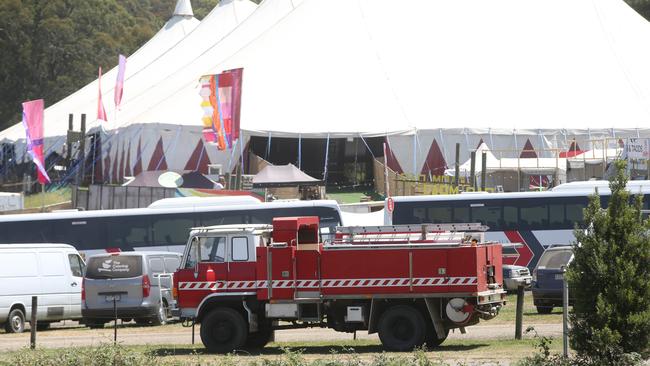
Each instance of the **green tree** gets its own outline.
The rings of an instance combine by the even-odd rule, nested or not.
[[[626,189],[625,161],[617,161],[617,175],[610,180],[611,195],[606,209],[602,209],[598,195],[592,196],[585,212],[585,229],[576,229],[575,234],[577,243],[574,247],[575,258],[568,271],[568,278],[574,301],[573,311],[570,316],[572,325],[571,336],[571,345],[581,358],[593,360],[598,363],[613,365],[619,363],[621,354],[635,352],[647,357],[650,343],[650,242],[648,221],[642,218],[642,196],[633,197]]]

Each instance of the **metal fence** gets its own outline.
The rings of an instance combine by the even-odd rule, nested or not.
[[[96,185],[92,185],[87,188],[83,187],[73,187],[72,192],[72,207],[77,209],[94,210],[137,208],[146,207],[155,201],[176,196],[176,189],[172,188],[142,187],[114,186]]]

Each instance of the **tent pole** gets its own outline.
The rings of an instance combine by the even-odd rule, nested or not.
[[[458,187],[459,185],[460,166],[459,162],[460,156],[460,143],[456,143],[455,148],[455,186]]]
[[[265,158],[266,161],[270,160],[269,159],[271,146],[272,136],[270,130],[268,134],[266,153]]]
[[[414,130],[413,141],[413,174],[415,178],[417,184],[418,179],[417,168],[417,129]]]
[[[301,134],[299,134],[298,147],[298,167],[301,171],[301,159],[302,141]]]
[[[325,159],[323,173],[323,180],[325,184],[327,183],[328,167],[328,159],[329,151],[330,139],[330,135],[328,132],[327,136],[325,152]]]

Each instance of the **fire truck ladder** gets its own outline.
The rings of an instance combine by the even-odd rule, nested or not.
[[[483,242],[483,233],[489,229],[488,227],[479,223],[458,223],[456,224],[431,224],[409,225],[371,226],[361,226],[337,227],[336,234],[335,244],[341,244],[353,242],[392,241],[405,241],[409,242],[413,240],[440,242],[452,242],[459,243],[468,237],[475,238],[480,242]]]

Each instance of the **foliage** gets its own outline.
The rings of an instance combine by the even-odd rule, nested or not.
[[[614,365],[623,354],[635,352],[648,357],[650,341],[650,268],[650,225],[641,215],[642,197],[632,197],[626,189],[625,162],[619,160],[616,164],[617,173],[610,182],[611,195],[606,210],[601,209],[599,197],[593,195],[585,212],[585,229],[574,231],[577,243],[574,247],[575,258],[567,273],[575,301],[570,318],[572,324],[571,345],[581,358]]]

